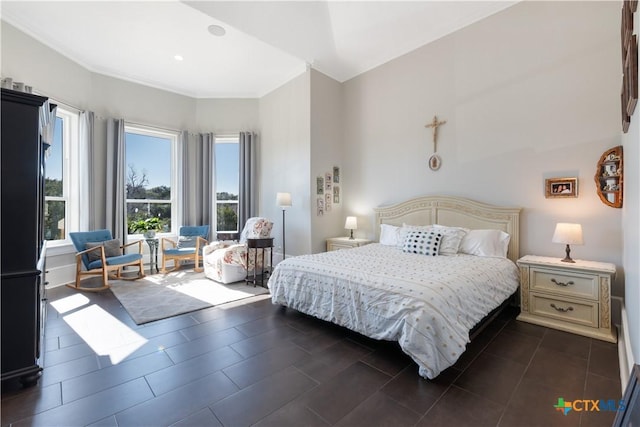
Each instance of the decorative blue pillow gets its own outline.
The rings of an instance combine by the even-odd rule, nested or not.
[[[432,230],[429,231],[425,230],[414,230],[408,232],[405,238],[403,248],[403,252],[426,255],[429,256],[437,256],[442,239],[442,234]]]

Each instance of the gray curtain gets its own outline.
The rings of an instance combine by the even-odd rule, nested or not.
[[[248,218],[255,216],[257,208],[256,203],[256,191],[255,178],[256,160],[255,135],[251,132],[240,132],[239,137],[239,181],[240,179],[239,192],[238,221],[239,230],[242,230]]]
[[[88,230],[94,230],[96,226],[94,192],[95,185],[94,172],[96,168],[94,164],[94,113],[90,111],[82,111],[80,114],[79,151],[80,165],[80,176],[85,178],[79,182],[80,192],[80,218],[79,229],[83,231]]]
[[[124,120],[120,119],[108,119],[107,128],[107,154],[106,187],[106,219],[107,227],[111,230],[113,237],[119,239],[124,243],[127,235],[126,212],[125,175],[126,177],[125,152],[125,133],[124,129],[125,125]]]
[[[195,135],[184,131],[181,133],[182,155],[182,225],[211,225],[211,230],[215,230],[216,213],[215,208],[215,136],[211,133]]]

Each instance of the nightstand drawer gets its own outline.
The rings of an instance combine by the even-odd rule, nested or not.
[[[347,249],[358,247],[371,243],[371,241],[367,239],[357,238],[352,239],[348,237],[336,237],[334,238],[330,238],[326,240],[326,247],[327,251]]]
[[[598,302],[566,300],[551,298],[540,294],[530,293],[530,313],[532,314],[560,320],[586,326],[598,328]]]
[[[350,244],[344,244],[333,242],[328,249],[330,251],[338,250],[349,249],[356,247],[358,246],[348,245]]]
[[[558,295],[565,295],[582,298],[587,298],[596,301],[599,299],[598,276],[594,275],[584,274],[577,272],[571,272],[532,267],[530,271],[531,276],[531,291],[536,291],[549,292]]]

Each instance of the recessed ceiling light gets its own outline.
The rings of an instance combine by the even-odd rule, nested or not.
[[[226,30],[221,26],[219,25],[213,24],[209,26],[208,25],[208,30],[212,35],[219,36],[223,36],[226,34]]]
[[[184,58],[180,55],[178,54],[174,56],[174,59],[177,61],[183,61]]]

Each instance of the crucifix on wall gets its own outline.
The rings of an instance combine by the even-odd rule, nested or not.
[[[432,128],[433,138],[433,153],[429,160],[429,167],[433,170],[438,170],[440,166],[441,162],[440,158],[437,154],[437,135],[438,127],[445,124],[447,121],[445,120],[439,121],[437,117],[438,116],[434,116],[432,121],[424,126],[427,128]]]

